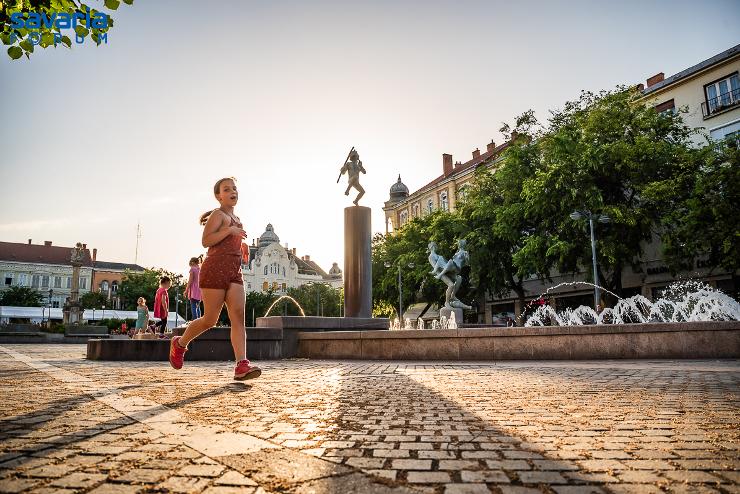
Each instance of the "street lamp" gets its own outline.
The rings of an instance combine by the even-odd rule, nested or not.
[[[398,268],[398,278],[399,300],[399,324],[401,320],[403,314],[402,307],[403,309],[402,302],[402,288],[401,265],[400,261],[397,266]],[[392,266],[392,262],[386,261],[385,260],[384,265],[386,268],[390,268]],[[414,263],[408,263],[408,267],[411,268],[415,267]]]
[[[102,313],[101,320],[105,319],[104,314],[105,309],[105,305],[102,305]]]
[[[596,246],[594,230],[594,221],[597,221],[601,223],[609,223],[610,219],[607,215],[591,213],[589,210],[581,211],[577,210],[570,214],[570,218],[577,221],[584,218],[589,220],[592,255],[594,282],[595,287],[594,292],[594,309],[598,312],[600,300],[600,292],[597,268],[596,251]]]
[[[48,294],[48,304],[49,308],[48,315],[48,327],[52,326],[51,325],[51,315],[52,303],[53,289],[49,289]]]

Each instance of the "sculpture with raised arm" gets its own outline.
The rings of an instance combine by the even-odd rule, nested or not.
[[[366,173],[358,154],[356,150],[352,147],[347,158],[342,166],[337,182],[338,184],[343,174],[347,173],[348,177],[348,185],[344,195],[349,195],[350,190],[353,186],[359,193],[353,202],[357,206],[360,198],[364,195],[365,191],[359,182],[359,173]]]

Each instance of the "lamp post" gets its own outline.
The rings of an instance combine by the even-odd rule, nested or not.
[[[403,310],[402,301],[402,284],[401,265],[400,261],[397,265],[398,269],[398,279],[399,301],[399,323],[401,322],[403,313],[402,308]],[[387,260],[384,264],[385,268],[390,268],[393,264]],[[408,263],[408,267],[411,268],[415,267],[414,263]]]
[[[102,305],[102,314],[101,319],[102,321],[105,317],[104,318],[105,305]]]
[[[598,312],[600,300],[600,293],[597,267],[596,252],[596,244],[594,230],[594,221],[597,221],[601,223],[610,223],[610,218],[606,215],[593,213],[589,210],[579,211],[577,210],[570,214],[570,218],[577,221],[584,218],[589,220],[592,257],[594,281],[595,288],[594,291],[594,309]]]
[[[48,296],[48,308],[49,306],[48,315],[48,325],[46,326],[50,327],[51,325],[51,315],[52,303],[53,289],[49,289]]]

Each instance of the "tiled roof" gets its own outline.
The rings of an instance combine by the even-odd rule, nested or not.
[[[739,44],[712,57],[667,78],[643,90],[641,94],[646,95],[652,93],[681,80],[689,77],[696,73],[740,54],[740,44]]]
[[[95,269],[101,271],[109,270],[116,271],[122,271],[126,270],[137,271],[144,271],[144,268],[136,264],[120,263],[114,262],[96,261],[94,265]]]
[[[492,151],[483,153],[477,158],[472,159],[464,163],[455,165],[451,174],[447,175],[441,175],[412,193],[408,196],[410,197],[426,189],[431,188],[444,180],[455,176],[469,169],[477,166],[494,158],[504,150],[510,143],[506,142],[496,147]]]
[[[52,246],[22,243],[0,242],[0,260],[4,261],[60,265],[66,265],[71,266],[71,253],[73,247]],[[92,261],[89,249],[83,249],[83,254],[82,265],[86,267],[92,267]]]

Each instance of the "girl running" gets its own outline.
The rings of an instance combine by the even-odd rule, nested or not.
[[[214,194],[221,206],[217,209],[204,213],[199,220],[204,227],[202,245],[208,249],[207,256],[201,267],[199,283],[201,289],[204,308],[203,316],[190,323],[182,336],[172,337],[169,360],[173,368],[178,369],[182,368],[188,343],[215,325],[225,302],[231,324],[231,341],[237,363],[234,375],[234,380],[242,380],[260,377],[261,369],[251,364],[246,355],[246,333],[244,324],[245,298],[241,267],[241,255],[240,246],[246,234],[238,217],[234,215],[234,208],[238,200],[238,193],[234,178],[223,178],[214,184]]]

